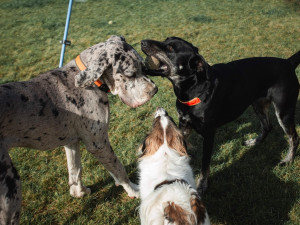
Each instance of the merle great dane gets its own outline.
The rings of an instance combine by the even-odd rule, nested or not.
[[[131,107],[138,107],[151,99],[157,91],[155,84],[142,73],[143,60],[133,48],[127,43],[123,37],[113,36],[105,42],[97,44],[83,51],[76,59],[71,61],[62,68],[51,70],[25,82],[12,82],[0,86],[0,224],[19,224],[21,201],[21,182],[17,170],[13,165],[8,150],[13,147],[25,147],[44,150],[52,149],[61,146],[65,146],[69,176],[70,194],[76,198],[90,193],[90,189],[84,186],[81,180],[82,169],[80,160],[79,141],[83,141],[88,151],[97,158],[113,177],[117,185],[122,185],[130,197],[138,197],[137,187],[129,179],[123,166],[118,159],[112,149],[108,139],[109,111],[108,95],[103,87],[107,86],[111,93],[119,96],[122,101]]]
[[[197,48],[190,43],[182,39],[175,37],[171,37],[162,42],[151,40],[143,40],[141,43],[142,50],[148,56],[155,57],[159,62],[158,68],[150,68],[146,73],[150,75],[166,77],[172,82],[175,94],[177,98],[176,105],[179,116],[179,127],[184,130],[185,135],[189,133],[190,128],[194,129],[203,136],[203,148],[202,169],[200,178],[198,184],[198,191],[203,192],[207,187],[207,183],[215,133],[217,128],[237,118],[251,105],[260,120],[262,130],[260,135],[253,139],[246,141],[245,144],[251,146],[260,143],[267,135],[272,127],[269,120],[267,112],[271,102],[274,106],[277,118],[281,126],[289,139],[289,150],[287,155],[281,162],[282,165],[293,161],[299,142],[299,138],[295,129],[294,117],[296,104],[299,92],[299,82],[294,71],[300,62],[300,51],[287,59],[267,57],[259,57],[243,59],[221,64],[209,65],[199,53]]]

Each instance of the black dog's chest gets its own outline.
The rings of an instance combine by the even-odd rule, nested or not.
[[[238,117],[246,110],[249,105],[244,102],[242,104],[238,104],[231,103],[224,101],[220,102],[215,99],[211,101],[206,103],[202,102],[197,105],[193,106],[188,106],[184,105],[179,102],[177,104],[177,109],[180,116],[185,119],[188,124],[194,128],[197,132],[201,133],[205,132],[205,130],[209,129],[213,129],[221,126],[227,123],[232,121]]]
[[[213,122],[207,111],[208,107],[202,104],[201,102],[199,105],[193,106],[186,106],[182,104],[179,102],[177,102],[177,110],[182,120],[184,120],[186,124],[188,124],[193,127],[193,128],[199,132],[201,131],[205,123],[212,122]]]

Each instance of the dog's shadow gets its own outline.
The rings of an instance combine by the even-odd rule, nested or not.
[[[214,154],[211,165],[211,174],[208,181],[208,190],[202,197],[206,205],[209,214],[213,223],[237,225],[264,224],[285,224],[289,219],[289,214],[294,204],[296,204],[299,188],[298,182],[284,181],[284,174],[288,176],[294,165],[281,167],[277,165],[287,152],[288,147],[288,143],[283,131],[279,125],[274,114],[274,110],[270,110],[270,116],[271,122],[274,128],[264,142],[254,147],[247,147],[243,146],[243,141],[251,136],[252,138],[260,132],[260,124],[254,114],[252,109],[248,109],[240,118],[235,121],[220,128],[217,132],[215,141]],[[191,144],[192,165],[195,171],[195,175],[199,175],[201,168],[202,144],[202,139],[197,134],[193,133],[188,140]],[[295,118],[296,124],[299,124],[300,116],[298,113]],[[296,112],[300,112],[300,102],[298,102]],[[295,157],[299,158],[299,147]]]
[[[125,191],[122,186],[116,186],[112,177],[108,176],[107,178],[88,186],[91,190],[91,196],[86,196],[82,199],[71,199],[74,201],[81,201],[80,206],[81,210],[73,214],[65,221],[64,225],[73,224],[77,222],[81,215],[91,215],[92,218],[97,212],[97,206],[107,203],[112,203],[109,207],[110,207],[115,211],[117,216],[117,221],[115,218],[111,218],[109,224],[114,225],[119,225],[128,224],[128,220],[132,217],[137,217],[137,213],[136,208],[138,200],[136,199],[130,199]],[[126,207],[126,214],[120,214],[117,209],[112,208],[113,202],[119,201],[122,195],[124,195],[125,201],[128,201],[132,207]],[[136,162],[125,166],[126,171],[132,171],[128,175],[130,180],[136,183],[138,179],[136,171]],[[98,221],[98,224],[103,224],[103,221]]]

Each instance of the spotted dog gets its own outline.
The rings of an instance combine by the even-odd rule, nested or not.
[[[76,198],[90,193],[90,189],[84,186],[81,180],[82,171],[79,147],[80,140],[85,144],[88,151],[97,158],[113,177],[117,185],[122,185],[130,197],[138,197],[138,192],[135,184],[131,183],[124,168],[113,151],[108,139],[109,111],[109,105],[107,93],[103,90],[109,89],[112,94],[119,96],[122,101],[131,107],[137,107],[148,101],[157,91],[157,86],[142,73],[143,61],[136,51],[127,43],[123,37],[113,36],[105,42],[97,44],[85,50],[75,59],[71,61],[62,68],[51,70],[25,82],[12,82],[0,86],[0,214],[0,224],[19,224],[21,201],[21,180],[7,151],[13,147],[25,147],[44,150],[54,149],[59,146],[64,146],[66,152],[69,176],[70,194]]]
[[[296,68],[300,62],[300,51],[289,58],[285,59],[270,57],[258,57],[242,59],[226,63],[222,63],[213,65],[209,65],[199,53],[197,48],[190,43],[182,39],[175,37],[171,37],[162,42],[151,40],[145,40],[141,43],[143,51],[149,56],[157,58],[160,63],[155,70],[150,70],[146,73],[150,75],[166,77],[172,82],[177,99],[176,103],[176,107],[179,114],[179,126],[187,135],[191,127],[203,136],[202,177],[197,187],[202,191],[206,190],[213,147],[215,133],[217,128],[238,118],[251,104],[260,121],[262,130],[260,135],[253,139],[246,141],[245,144],[251,146],[259,143],[263,141],[272,128],[268,115],[268,108],[273,103],[279,123],[288,137],[290,147],[287,156],[281,161],[281,165],[292,162],[295,156],[299,142],[299,138],[295,128],[294,118],[296,105],[299,92],[299,82],[295,73]]]

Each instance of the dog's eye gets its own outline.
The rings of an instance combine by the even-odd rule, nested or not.
[[[173,52],[174,50],[172,46],[170,45],[168,45],[167,48],[169,51]]]

